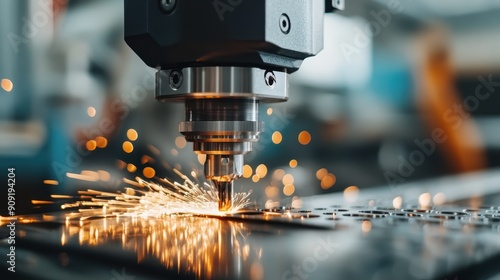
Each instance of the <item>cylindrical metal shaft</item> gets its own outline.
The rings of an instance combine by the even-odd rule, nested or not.
[[[232,208],[233,198],[233,191],[234,181],[232,180],[227,182],[213,181],[218,190],[219,201],[218,205],[219,211],[228,211]]]

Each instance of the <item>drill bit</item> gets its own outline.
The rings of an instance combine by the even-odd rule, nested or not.
[[[218,203],[218,207],[219,211],[227,211],[231,210],[233,203],[233,192],[234,180],[228,181],[220,181],[214,180],[213,182],[218,191],[218,196],[219,198]]]
[[[233,194],[234,180],[238,178],[242,175],[243,163],[243,155],[207,155],[207,158],[205,162],[205,174],[207,179],[211,180],[214,186],[218,191],[218,196],[219,200],[218,205],[219,211],[224,212],[230,211],[232,208],[234,200]]]

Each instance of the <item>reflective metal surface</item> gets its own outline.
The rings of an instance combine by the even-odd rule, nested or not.
[[[257,98],[249,99],[207,98],[186,100],[185,105],[185,122],[179,123],[179,130],[189,142],[193,142],[193,150],[197,153],[207,155],[204,167],[205,177],[213,182],[219,190],[219,211],[229,211],[233,203],[232,199],[233,180],[241,176],[244,163],[243,155],[252,150],[252,143],[258,141],[258,136],[263,129],[263,125],[259,120],[258,102]]]
[[[258,68],[244,67],[236,67],[215,66],[211,67],[189,67],[178,70],[161,70],[156,73],[156,98],[163,101],[179,100],[183,101],[187,99],[204,98],[254,98],[263,101],[276,102],[288,100],[288,74],[284,72],[272,71],[274,79],[270,80],[269,71]]]
[[[403,185],[393,188],[385,187],[360,193],[355,201],[347,193],[304,198],[302,207],[296,209],[287,204],[270,209],[251,210],[223,217],[180,215],[157,218],[133,217],[113,217],[97,219],[80,219],[78,213],[65,220],[61,213],[30,218],[18,222],[17,274],[30,279],[150,279],[180,278],[219,279],[489,279],[500,274],[497,263],[500,259],[500,193],[498,187],[500,180],[500,170],[490,172]],[[1,256],[6,254],[6,246],[2,246]]]
[[[241,176],[243,165],[243,155],[252,150],[252,143],[258,141],[258,136],[263,130],[263,124],[259,120],[259,102],[271,102],[286,101],[288,94],[287,72],[277,72],[248,67],[215,67],[189,67],[182,69],[160,70],[157,74],[156,98],[163,101],[185,101],[185,121],[179,124],[179,131],[185,136],[187,141],[193,142],[193,150],[197,153],[208,155],[205,165],[205,176],[219,188],[219,211],[229,210],[232,204],[232,198],[233,180]]]

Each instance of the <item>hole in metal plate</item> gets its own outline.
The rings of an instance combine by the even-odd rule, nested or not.
[[[358,211],[359,213],[376,214],[382,215],[386,215],[390,214],[390,213],[386,211],[374,210],[362,210]]]
[[[298,215],[292,215],[291,217],[295,219],[300,219],[317,218],[321,216],[313,214],[300,215],[296,214]]]
[[[343,216],[348,217],[353,217],[370,218],[382,218],[386,216],[387,215],[376,214],[358,213],[345,213],[347,214],[343,214]]]

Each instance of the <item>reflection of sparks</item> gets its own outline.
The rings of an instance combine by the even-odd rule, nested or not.
[[[142,262],[150,256],[157,258],[167,269],[176,270],[180,274],[193,274],[197,278],[213,279],[218,268],[222,264],[227,265],[234,257],[249,263],[243,267],[249,267],[250,261],[256,258],[258,250],[254,250],[245,242],[248,232],[242,223],[227,222],[217,219],[207,219],[190,216],[171,216],[162,219],[150,218],[138,218],[124,217],[113,219],[105,219],[91,220],[82,224],[67,222],[61,234],[61,242],[63,246],[71,240],[77,237],[80,245],[96,246],[114,241],[119,241],[124,249],[130,249],[136,252],[138,262]]]
[[[174,169],[175,172],[184,180],[183,184],[166,179],[160,179],[161,184],[145,181],[137,176],[135,181],[124,179],[131,187],[127,187],[124,193],[115,193],[93,190],[79,191],[80,195],[91,198],[89,200],[85,200],[64,204],[62,208],[68,208],[79,207],[79,212],[84,213],[86,217],[113,215],[138,216],[156,217],[166,215],[184,213],[205,215],[206,214],[217,215],[221,213],[218,210],[218,194],[216,188],[212,185],[205,182],[202,186],[194,182],[185,175]],[[249,205],[249,198],[250,193],[235,193],[234,198],[233,207],[230,212],[236,212]]]
[[[362,222],[361,228],[364,233],[367,233],[371,231],[372,225],[370,221],[368,220],[366,220]]]

